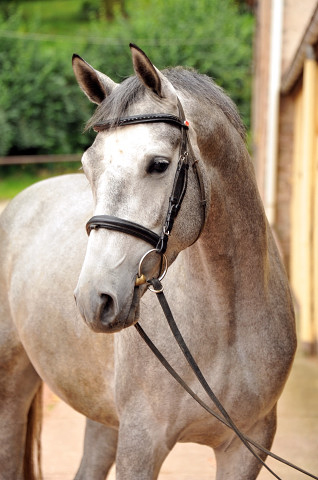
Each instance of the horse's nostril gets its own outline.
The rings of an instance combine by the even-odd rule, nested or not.
[[[102,293],[103,294],[100,294],[101,301],[100,312],[100,320],[103,325],[108,325],[114,319],[115,315],[115,303],[113,299],[110,295]]]

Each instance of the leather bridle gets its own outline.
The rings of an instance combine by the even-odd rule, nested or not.
[[[121,218],[108,215],[103,215],[93,216],[86,224],[87,233],[90,234],[91,230],[101,228],[118,231],[134,236],[143,240],[152,245],[158,254],[163,254],[166,252],[169,236],[172,230],[174,222],[180,210],[187,187],[190,158],[198,183],[201,197],[200,202],[202,209],[202,220],[201,227],[198,237],[200,236],[206,219],[206,198],[203,178],[198,165],[198,160],[195,160],[188,135],[189,123],[185,117],[183,108],[178,98],[179,116],[159,113],[155,114],[147,114],[124,117],[114,120],[110,120],[100,123],[94,124],[94,130],[98,132],[104,131],[116,127],[122,127],[130,125],[149,123],[167,123],[177,127],[181,130],[181,135],[179,151],[179,159],[173,185],[172,191],[170,196],[168,209],[165,221],[160,235],[141,225]]]

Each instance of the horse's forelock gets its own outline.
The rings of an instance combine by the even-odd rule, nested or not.
[[[86,125],[86,130],[92,127],[97,123],[112,119],[115,125],[118,119],[126,114],[130,106],[139,101],[143,96],[145,92],[145,86],[140,82],[136,76],[133,76],[126,79],[114,90],[110,96],[106,97],[104,101],[98,106],[95,112]]]
[[[246,131],[234,102],[224,93],[223,89],[215,84],[210,77],[198,73],[194,70],[181,67],[170,68],[162,71],[176,89],[197,100],[199,104],[204,102],[204,105],[210,104],[212,109],[216,107],[220,108],[233,126],[234,126],[244,140],[245,139]],[[118,119],[127,114],[129,107],[141,100],[145,94],[146,88],[135,75],[124,80],[97,108],[94,114],[86,125],[86,129],[91,128],[97,123],[113,119],[115,124]],[[144,112],[147,113],[156,113],[154,112]]]

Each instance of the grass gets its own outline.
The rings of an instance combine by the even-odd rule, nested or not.
[[[25,165],[17,166],[12,170],[12,167],[6,168],[2,167],[0,171],[0,201],[11,199],[24,189],[37,182],[44,179],[63,174],[78,172],[80,167],[80,163],[75,162],[70,164],[69,163],[57,164],[58,163],[51,164],[47,164],[36,169],[34,165],[23,166]]]
[[[17,173],[11,175],[4,179],[0,179],[0,200],[7,200],[12,198],[16,195],[22,190],[26,188],[32,184],[36,182],[41,179],[37,176],[33,176],[29,174],[23,173],[19,174]]]

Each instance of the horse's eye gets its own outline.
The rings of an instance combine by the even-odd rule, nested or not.
[[[150,163],[147,169],[147,172],[151,174],[154,173],[162,173],[166,171],[169,165],[169,161],[163,158],[153,158]]]

